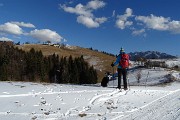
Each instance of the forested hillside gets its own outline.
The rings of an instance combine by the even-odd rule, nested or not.
[[[71,55],[73,59],[76,58],[83,56],[84,60],[91,66],[93,65],[94,69],[96,69],[97,74],[98,78],[98,82],[101,82],[102,78],[103,78],[105,73],[108,72],[112,72],[112,70],[111,63],[115,61],[116,57],[111,55],[111,54],[106,53],[102,52],[99,52],[98,50],[90,48],[84,48],[76,46],[65,46],[57,47],[49,45],[35,44],[25,44],[21,45],[17,45],[15,46],[27,52],[31,50],[31,48],[34,48],[36,52],[41,50],[43,55],[46,56],[52,55],[54,53],[59,56],[62,57],[68,56],[69,57]]]
[[[64,83],[85,84],[89,84],[96,83],[97,81],[97,75],[96,70],[94,70],[93,66],[89,66],[87,62],[84,60],[83,56],[79,57],[72,58],[72,56],[59,57],[58,55],[54,54],[46,56],[43,56],[41,50],[36,52],[34,48],[33,48],[26,52],[18,48],[16,48],[12,45],[0,44],[0,80],[3,81],[8,81],[6,80],[15,81],[28,81],[41,82],[60,83]]]

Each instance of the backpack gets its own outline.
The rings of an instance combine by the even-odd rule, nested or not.
[[[129,67],[129,55],[127,54],[119,54],[121,55],[121,59],[119,65],[124,69]]]
[[[101,82],[101,86],[103,87],[107,87],[108,81],[109,83],[109,78],[108,77],[104,77]]]

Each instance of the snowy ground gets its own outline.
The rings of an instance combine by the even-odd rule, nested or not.
[[[120,92],[112,87],[104,88],[96,86],[85,86],[73,85],[51,84],[25,83],[19,82],[0,82],[0,120],[156,120],[180,120],[180,82],[175,82],[171,83],[164,86],[131,86],[129,91],[125,91],[123,90]]]
[[[0,120],[180,120],[180,73],[161,68],[151,69],[134,69],[129,71],[128,76],[128,82],[131,85],[127,91],[120,91],[114,88],[117,86],[117,80],[111,81],[108,83],[108,87],[104,88],[98,84],[89,86],[72,85],[56,84],[45,84],[26,82],[0,82]],[[169,74],[176,82],[166,83],[169,79]],[[139,72],[141,73],[141,78],[138,84],[136,77]]]
[[[165,60],[165,62],[168,66],[169,67],[173,67],[177,65],[180,66],[180,58],[176,59],[170,60]]]
[[[137,86],[145,86],[145,85],[149,86],[153,86],[158,85],[163,83],[167,83],[173,81],[173,80],[180,81],[180,73],[176,71],[173,71],[168,69],[162,68],[158,68],[158,67],[154,69],[151,69],[140,68],[136,69],[132,69],[128,71],[128,83],[129,81],[130,85]],[[112,79],[109,83],[109,86],[117,85],[117,80],[113,81]],[[139,83],[137,79],[138,74],[140,74],[141,78],[140,77]]]

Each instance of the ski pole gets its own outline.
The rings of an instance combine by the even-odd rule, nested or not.
[[[114,66],[112,66],[112,72],[113,84],[113,89],[114,87]],[[111,65],[114,63],[113,61]]]
[[[113,70],[113,89],[114,87],[114,67],[112,68]]]
[[[149,75],[149,70],[146,78],[145,87],[146,89],[147,84],[147,80]]]
[[[127,69],[127,77],[129,88],[130,91],[130,87],[129,78],[129,73]]]

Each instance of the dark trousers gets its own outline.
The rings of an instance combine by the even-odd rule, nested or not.
[[[118,68],[118,88],[121,88],[121,76],[123,76],[123,81],[124,89],[128,88],[127,87],[127,69],[122,69]]]

